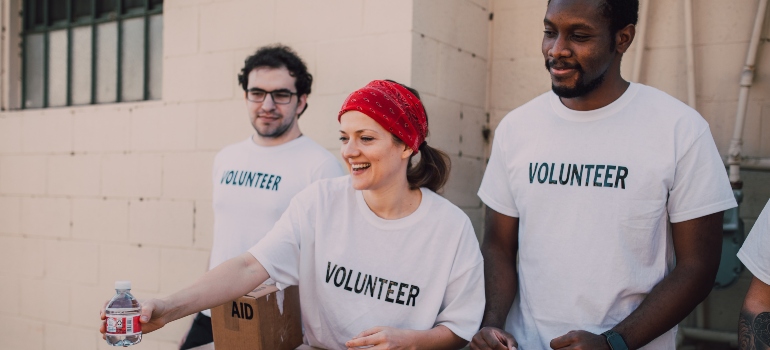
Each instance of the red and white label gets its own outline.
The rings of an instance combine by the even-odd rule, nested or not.
[[[107,325],[106,333],[112,335],[132,335],[141,334],[141,330],[140,315],[135,315],[133,316],[108,316],[106,321]]]

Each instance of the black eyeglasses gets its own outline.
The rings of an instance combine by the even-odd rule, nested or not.
[[[270,94],[272,99],[275,104],[287,104],[291,102],[293,95],[298,95],[297,93],[286,90],[285,89],[281,90],[267,91],[261,89],[254,88],[247,90],[247,99],[252,102],[263,102],[268,94]]]

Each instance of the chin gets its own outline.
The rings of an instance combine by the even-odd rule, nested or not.
[[[365,190],[369,189],[369,183],[364,181],[353,179],[351,182],[351,184],[354,190],[362,191]]]

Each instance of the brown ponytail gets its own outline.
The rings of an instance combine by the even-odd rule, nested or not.
[[[444,186],[448,179],[451,167],[451,163],[450,159],[446,153],[438,149],[429,146],[424,141],[419,148],[419,161],[412,167],[411,156],[407,168],[407,179],[411,189],[416,189],[421,187],[425,187],[435,192],[437,192]]]
[[[424,186],[434,192],[438,192],[447,182],[451,168],[451,161],[448,155],[444,152],[438,149],[428,146],[424,140],[418,149],[420,158],[416,165],[413,166],[412,161],[414,154],[409,158],[409,162],[407,166],[407,179],[411,189],[417,189]],[[419,92],[411,87],[405,85],[388,79],[387,81],[398,84],[412,92],[417,98],[421,100]],[[394,142],[404,145],[403,141],[394,135],[392,135]],[[423,105],[422,107],[427,121],[427,112]]]

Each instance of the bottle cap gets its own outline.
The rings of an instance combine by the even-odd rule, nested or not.
[[[129,281],[116,281],[115,284],[115,289],[119,290],[130,289],[131,289],[131,282]]]

